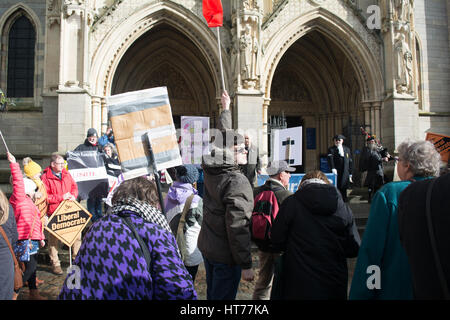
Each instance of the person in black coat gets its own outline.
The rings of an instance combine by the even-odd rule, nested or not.
[[[415,299],[426,300],[430,299],[435,300],[444,298],[441,282],[440,282],[431,244],[430,235],[428,229],[426,214],[426,199],[427,191],[433,181],[435,180],[431,193],[431,216],[432,224],[435,236],[435,241],[447,288],[450,288],[450,207],[448,203],[450,184],[450,173],[435,179],[429,179],[411,183],[400,195],[399,200],[398,219],[400,239],[408,257],[411,268],[414,295]]]
[[[345,138],[344,136],[339,134],[333,138],[335,145],[329,148],[327,156],[330,170],[337,175],[337,186],[342,195],[344,202],[348,202],[347,195],[347,190],[351,181],[352,173],[352,168],[353,164],[350,149],[342,144]]]
[[[261,169],[262,163],[257,146],[252,143],[248,134],[244,135],[245,143],[245,148],[247,151],[247,164],[239,166],[242,173],[246,176],[250,183],[253,188],[257,182],[257,175],[261,173]]]
[[[282,205],[273,225],[271,238],[274,248],[284,251],[281,269],[275,276],[272,298],[285,300],[312,299],[346,299],[348,283],[347,258],[356,257],[360,246],[360,239],[351,210],[343,201],[339,192],[328,180],[324,173],[320,171],[314,171],[304,176],[296,193],[285,200]]]
[[[368,200],[370,204],[372,197],[380,187],[384,185],[385,181],[384,180],[383,161],[387,162],[388,158],[383,156],[378,148],[374,136],[369,136],[366,141],[367,145],[362,151],[359,164],[359,168],[361,172],[367,171],[367,175],[364,184],[364,186],[368,188]]]
[[[87,132],[87,137],[84,142],[75,148],[74,151],[96,151],[100,154],[102,153],[102,149],[98,142],[98,134],[95,128],[90,128]],[[99,219],[103,216],[102,207],[102,196],[90,196],[87,200],[87,208],[89,212],[93,215],[92,219],[93,223]]]
[[[103,148],[99,145],[98,140],[98,134],[95,128],[89,128],[87,132],[87,136],[84,142],[76,147],[73,151],[97,151],[101,153]]]
[[[119,160],[117,155],[114,150],[114,145],[110,143],[108,143],[103,147],[104,155],[104,161],[106,170],[108,175],[115,177],[119,177],[122,172]]]

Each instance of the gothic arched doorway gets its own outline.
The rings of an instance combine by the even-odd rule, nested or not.
[[[176,128],[178,127],[180,116],[207,116],[215,120],[215,108],[210,108],[216,105],[214,81],[206,60],[200,51],[190,39],[173,27],[164,23],[160,23],[144,34],[133,43],[121,59],[114,75],[111,90],[112,95],[125,92],[161,86],[167,86]]]
[[[324,169],[324,157],[329,146],[333,143],[332,139],[335,134],[342,133],[348,138],[345,142],[354,152],[361,149],[364,143],[364,138],[358,131],[359,125],[364,126],[364,113],[361,107],[361,89],[352,62],[339,46],[326,35],[318,31],[311,31],[296,41],[284,54],[276,68],[271,82],[270,93],[271,101],[268,110],[268,116],[285,115],[288,127],[303,126],[303,166],[297,169],[302,172],[314,169]]]

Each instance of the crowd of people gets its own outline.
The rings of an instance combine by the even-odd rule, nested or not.
[[[334,136],[335,145],[328,150],[329,169],[337,175],[337,187],[333,186],[325,174],[318,170],[306,172],[294,194],[288,190],[290,175],[296,170],[283,160],[270,162],[266,170],[269,177],[262,186],[256,187],[256,177],[262,170],[256,147],[252,146],[249,137],[232,132],[230,97],[224,91],[218,125],[223,139],[214,140],[209,154],[203,156],[202,171],[205,186],[201,197],[196,187],[200,172],[195,165],[184,164],[171,170],[173,181],[161,207],[156,183],[148,176],[124,181],[115,189],[107,215],[101,198],[87,198],[88,211],[93,214],[93,224],[73,244],[73,264],[79,268],[68,272],[58,299],[173,299],[194,300],[198,298],[194,284],[199,267],[203,263],[206,270],[207,300],[235,300],[241,281],[255,281],[253,300],[284,300],[449,299],[450,250],[447,232],[450,220],[444,198],[450,188],[450,173],[441,175],[441,156],[429,141],[405,141],[398,146],[397,171],[400,181],[385,184],[382,177],[382,162],[387,160],[380,157],[369,136],[360,166],[369,172],[366,179],[371,204],[369,218],[361,241],[352,211],[348,205],[347,190],[352,178],[352,161],[350,149],[343,145],[344,135]],[[14,281],[17,263],[21,268],[22,282],[28,285],[31,299],[46,299],[38,291],[37,258],[38,249],[47,246],[53,273],[63,275],[58,253],[60,242],[53,234],[44,234],[44,227],[61,202],[78,199],[78,186],[66,168],[63,155],[54,154],[44,170],[30,158],[24,158],[22,171],[14,156],[8,152],[13,192],[9,199],[0,191],[0,299],[16,299],[20,291]],[[96,129],[90,128],[84,143],[78,146],[74,151],[95,151],[102,155],[107,173],[117,177],[121,172],[111,129],[99,138]],[[354,273],[349,290],[347,258],[357,258]],[[255,273],[253,243],[257,246],[259,272]],[[75,286],[72,281],[77,271],[80,279]]]

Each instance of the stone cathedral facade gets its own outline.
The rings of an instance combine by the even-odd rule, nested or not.
[[[335,134],[343,133],[356,157],[364,142],[359,126],[374,134],[392,151],[406,138],[425,138],[427,131],[450,135],[450,0],[222,0],[224,11],[224,26],[220,28],[221,52],[226,88],[232,97],[232,108],[235,128],[249,130],[263,157],[270,154],[270,125],[282,118],[289,127],[303,126],[303,171],[319,168],[320,157],[327,151]],[[106,96],[158,86],[167,86],[175,123],[179,122],[179,116],[209,116],[214,128],[219,109],[222,86],[216,29],[208,27],[202,16],[202,0],[28,0],[20,1],[0,0],[1,65],[0,72],[0,87],[16,105],[0,115],[0,127],[14,154],[44,156],[56,151],[64,153],[84,141],[87,129],[93,127],[104,133],[108,122]]]

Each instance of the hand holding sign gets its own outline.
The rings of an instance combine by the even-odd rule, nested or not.
[[[69,192],[63,195],[63,200],[70,200],[74,201],[76,200],[74,196],[70,193]]]

